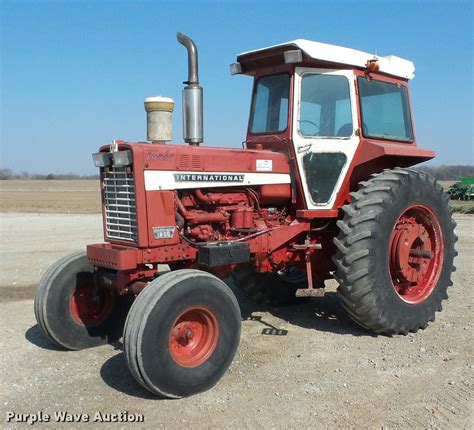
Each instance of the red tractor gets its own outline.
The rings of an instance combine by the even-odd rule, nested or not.
[[[323,296],[325,279],[335,278],[339,282],[338,294],[346,311],[358,324],[379,334],[405,334],[426,328],[447,295],[455,254],[455,224],[446,194],[431,176],[408,167],[435,157],[434,152],[416,146],[408,83],[414,76],[414,63],[394,56],[378,57],[350,49],[304,40],[299,40],[240,54],[230,72],[253,76],[254,84],[245,149],[203,147],[202,89],[199,84],[196,46],[190,38],[178,32],[178,41],[187,48],[189,74],[183,94],[184,145],[170,145],[173,99],[158,97],[146,99],[148,142],[115,141],[92,156],[100,170],[105,243],[89,245],[86,253],[74,253],[56,262],[40,280],[35,299],[36,322],[54,343],[73,350],[96,346],[122,336],[126,361],[134,378],[149,391],[165,397],[185,397],[212,387],[231,364],[239,343],[241,319],[238,301],[223,279],[228,277],[260,304],[275,306],[295,302],[301,297]]]

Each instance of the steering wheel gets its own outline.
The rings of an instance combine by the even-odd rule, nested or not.
[[[317,135],[320,131],[320,126],[314,122],[309,120],[303,119],[302,121],[300,118],[299,122],[300,124],[303,123],[308,123],[313,126],[317,129],[317,133],[313,135]]]

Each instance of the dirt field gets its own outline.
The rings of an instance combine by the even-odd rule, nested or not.
[[[450,203],[451,206],[454,210],[456,212],[468,214],[474,214],[474,200],[468,201],[451,200]]]
[[[55,213],[92,214],[101,213],[100,194],[98,180],[2,180],[0,184],[0,212]],[[463,213],[474,213],[474,201],[467,202],[461,201],[452,201],[451,204],[455,211]],[[446,189],[456,181],[440,181],[441,185]]]
[[[469,429],[474,427],[473,329],[474,241],[474,216],[457,215],[459,241],[454,284],[444,310],[426,330],[406,336],[376,336],[360,328],[347,317],[337,301],[334,283],[330,283],[326,297],[288,308],[264,308],[256,306],[236,291],[242,309],[243,327],[240,348],[230,370],[211,391],[187,399],[175,400],[157,400],[135,382],[126,369],[121,343],[78,352],[62,352],[45,339],[35,322],[32,297],[35,283],[50,264],[60,256],[102,239],[101,215],[83,215],[16,213],[0,213],[1,237],[0,330],[0,385],[2,416],[0,427],[15,428],[23,425],[5,422],[7,413],[28,414],[64,412],[88,414],[92,420],[96,412],[115,413],[125,412],[143,414],[145,422],[138,424],[74,424],[75,428],[96,425],[101,428],[318,428],[350,428],[391,429],[404,428]],[[280,328],[282,335],[268,335],[267,328]],[[34,425],[41,428],[57,427],[54,422]]]
[[[2,180],[0,183],[0,212],[28,212],[51,213],[74,213],[81,214],[100,213],[101,209],[100,199],[99,184],[99,180]]]

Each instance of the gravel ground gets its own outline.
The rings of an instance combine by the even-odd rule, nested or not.
[[[215,388],[205,393],[181,400],[161,400],[153,397],[133,380],[126,367],[120,343],[78,352],[62,352],[44,338],[35,322],[32,297],[35,282],[57,257],[82,248],[87,243],[101,241],[101,221],[98,215],[18,214],[0,214],[2,236],[0,300],[0,388],[4,428],[22,427],[18,424],[5,422],[7,413],[30,414],[64,412],[86,414],[93,421],[97,412],[143,414],[145,423],[101,424],[101,428],[249,428],[404,428],[469,429],[474,427],[473,402],[473,296],[474,216],[457,216],[459,241],[454,284],[444,310],[426,330],[406,336],[376,336],[360,328],[349,319],[341,308],[334,293],[336,285],[330,283],[326,297],[288,308],[260,308],[237,293],[244,319],[240,349],[230,369]],[[281,329],[281,335],[268,335],[268,328]],[[34,425],[43,428],[58,427],[54,422]],[[99,424],[75,424],[75,428]]]
[[[1,244],[0,255],[0,271],[2,275],[0,279],[0,298],[16,298],[21,294],[30,294],[38,280],[50,264],[62,256],[78,250],[84,249],[87,244],[94,243],[99,243],[103,241],[103,233],[102,216],[98,214],[87,215],[83,214],[10,213],[0,213]],[[15,286],[14,294],[5,294],[5,288],[9,288]]]

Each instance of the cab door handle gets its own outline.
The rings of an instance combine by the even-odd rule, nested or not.
[[[309,150],[312,146],[312,144],[305,144],[307,145],[302,145],[297,147],[297,152],[300,154],[305,152]]]

